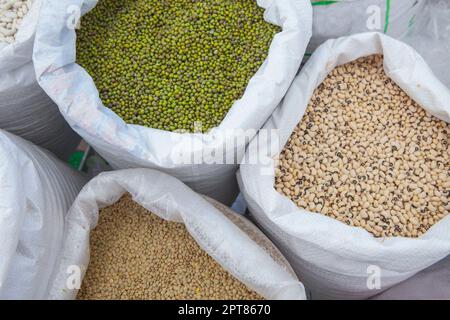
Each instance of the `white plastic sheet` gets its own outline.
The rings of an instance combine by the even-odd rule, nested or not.
[[[63,229],[63,219],[73,201],[85,182],[85,178],[79,173],[71,169],[48,152],[18,137],[4,131],[0,129],[0,299],[44,299],[48,293],[50,279],[62,241]]]
[[[306,287],[311,290],[311,298],[363,299],[374,295],[408,278],[450,254],[450,215],[441,220],[420,237],[416,239],[399,237],[377,238],[362,228],[352,227],[324,215],[309,212],[297,207],[295,203],[277,192],[274,188],[274,179],[273,157],[281,151],[295,127],[303,116],[308,103],[315,89],[335,67],[372,54],[384,54],[384,71],[395,82],[413,99],[425,109],[446,122],[450,122],[450,92],[433,74],[422,58],[409,46],[399,41],[379,33],[363,33],[328,41],[320,46],[309,60],[296,78],[283,101],[266,124],[264,129],[279,129],[280,139],[280,148],[272,151],[267,141],[254,139],[247,150],[247,155],[259,155],[259,164],[241,164],[238,176],[239,183],[252,216],[286,256]],[[380,288],[368,285],[369,276],[380,269]]]
[[[62,159],[66,159],[76,146],[80,139],[71,129],[61,115],[56,105],[39,86],[36,80],[32,56],[36,28],[39,18],[39,12],[42,4],[42,0],[35,0],[31,10],[25,17],[17,34],[17,41],[12,44],[0,43],[0,128],[22,137],[53,152]]]
[[[282,26],[283,31],[274,37],[266,60],[256,74],[252,77],[242,98],[236,101],[214,134],[180,134],[134,125],[129,125],[109,109],[104,106],[92,79],[85,70],[75,63],[75,31],[67,27],[67,22],[71,15],[66,11],[68,7],[79,6],[92,7],[97,2],[90,0],[45,0],[36,36],[34,60],[40,85],[58,105],[61,112],[71,126],[101,155],[116,169],[140,167],[157,169],[177,177],[198,192],[208,195],[230,205],[238,193],[235,173],[240,159],[245,151],[246,143],[224,144],[223,138],[226,130],[226,141],[235,141],[241,133],[235,130],[259,129],[269,117],[286,92],[297,71],[311,35],[312,13],[310,2],[306,0],[257,0],[258,5],[266,9],[264,17],[269,22]],[[206,153],[238,158],[232,164],[224,165],[219,162],[209,163],[202,157]],[[201,161],[179,161],[178,155],[195,157]]]
[[[69,267],[78,266],[82,271],[82,277],[87,268],[89,259],[89,233],[97,225],[99,209],[112,205],[126,193],[130,193],[134,201],[153,213],[166,220],[184,223],[188,231],[200,246],[204,250],[236,278],[263,296],[269,299],[306,299],[304,288],[283,258],[279,258],[279,253],[267,239],[249,222],[237,226],[219,210],[223,206],[217,203],[212,204],[178,180],[161,172],[148,169],[129,169],[100,174],[85,186],[73,204],[66,218],[63,244],[49,295],[49,299],[75,299],[78,290],[66,286],[71,275]],[[228,211],[227,215],[231,215],[239,221],[242,217]]]

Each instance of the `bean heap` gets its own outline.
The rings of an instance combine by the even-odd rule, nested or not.
[[[78,33],[77,48],[77,60],[93,77],[104,105],[110,108],[126,122],[163,130],[188,132],[199,131],[204,132],[219,125],[234,102],[242,96],[249,80],[258,69],[266,57],[272,39],[279,28],[264,21],[262,8],[258,7],[255,0],[101,0],[91,13],[87,14]]]
[[[449,145],[450,125],[430,115],[402,91],[384,72],[382,55],[375,55],[336,67],[315,91],[304,116],[294,131],[280,155],[278,165],[275,170],[276,179],[275,186],[276,190],[292,199],[298,207],[329,216],[349,225],[363,228],[377,237],[401,236],[408,237],[418,237],[449,213],[449,191],[450,187],[449,170]]]
[[[166,221],[151,213],[137,204],[127,195],[113,205],[101,210],[97,227],[92,231],[90,240],[91,260],[79,293],[76,299],[131,299],[135,300],[178,299],[263,299],[234,278],[197,245],[186,229],[183,224]]]
[[[9,43],[15,42],[15,36],[22,20],[31,8],[33,0],[0,0],[0,42]]]

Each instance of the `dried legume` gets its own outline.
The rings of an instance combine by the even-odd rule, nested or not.
[[[113,205],[101,210],[97,227],[92,231],[90,240],[91,260],[80,290],[77,299],[137,299],[141,300],[154,299],[263,299],[234,278],[197,245],[188,232],[183,224],[166,221],[151,213],[136,203],[127,195]]]
[[[413,100],[384,73],[382,55],[373,55],[336,67],[315,91],[302,120],[295,129],[279,157],[279,163],[275,171],[276,178],[275,187],[277,191],[287,196],[301,208],[327,215],[351,226],[362,227],[377,237],[400,236],[417,238],[449,213],[449,192],[450,188],[449,169],[449,145],[450,125],[430,115]]]
[[[128,123],[170,131],[183,130],[190,131],[205,131],[220,124],[233,103],[242,96],[249,80],[262,64],[267,55],[271,40],[279,28],[264,21],[263,11],[254,0],[121,0],[101,0],[90,14],[86,15],[78,32],[77,49],[77,60],[94,79],[104,105],[112,110]]]
[[[15,37],[17,32],[24,17],[28,12],[30,10],[34,0],[0,0],[0,42],[11,43],[15,42]]]

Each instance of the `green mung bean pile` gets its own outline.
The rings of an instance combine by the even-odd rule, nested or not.
[[[96,7],[82,19],[81,27],[77,32],[77,62],[87,70],[94,80],[104,104],[122,118],[125,122],[168,131],[204,132],[219,125],[235,101],[242,97],[249,80],[256,72],[267,56],[271,41],[280,28],[264,21],[262,8],[253,0],[100,0]]]

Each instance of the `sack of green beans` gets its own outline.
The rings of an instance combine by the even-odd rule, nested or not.
[[[75,148],[80,139],[62,117],[56,105],[45,93],[36,81],[34,66],[32,62],[32,58],[36,27],[39,19],[39,12],[42,4],[42,0],[0,0],[0,129],[7,130],[51,151],[65,161],[74,147]]]
[[[116,169],[139,167],[158,169],[177,177],[197,191],[229,204],[233,201],[237,194],[236,171],[246,145],[271,114],[287,90],[300,64],[311,34],[311,5],[307,0],[265,1],[243,0],[238,1],[194,0],[160,1],[129,0],[125,1],[59,0],[46,0],[37,33],[34,60],[40,85],[58,105],[61,112],[71,126],[84,138]],[[92,10],[81,18],[81,24],[73,23],[75,9],[82,5],[93,6]]]
[[[47,151],[0,129],[0,299],[43,299],[48,295],[49,283],[62,240],[64,221],[64,217],[76,196],[86,181],[85,177],[57,159]]]
[[[240,186],[252,216],[283,252],[314,298],[362,299],[375,295],[410,277],[450,254],[449,180],[448,169],[450,158],[450,91],[436,78],[422,58],[408,45],[380,33],[363,33],[328,41],[319,47],[294,81],[283,101],[263,129],[279,129],[279,145],[256,139],[250,143],[246,156],[258,155],[260,164],[242,164],[238,173]]]
[[[48,291],[48,299],[123,299],[128,300],[185,299],[305,299],[305,290],[286,260],[271,242],[250,222],[214,200],[206,199],[175,178],[151,169],[127,169],[100,174],[86,185],[75,200],[65,219],[63,240]]]
[[[421,11],[426,1],[424,0],[341,0],[333,1],[311,0],[313,8],[313,33],[307,52],[311,53],[321,44],[327,40],[356,33],[372,31],[382,32],[395,38],[400,39],[410,32],[415,22],[417,16]]]

